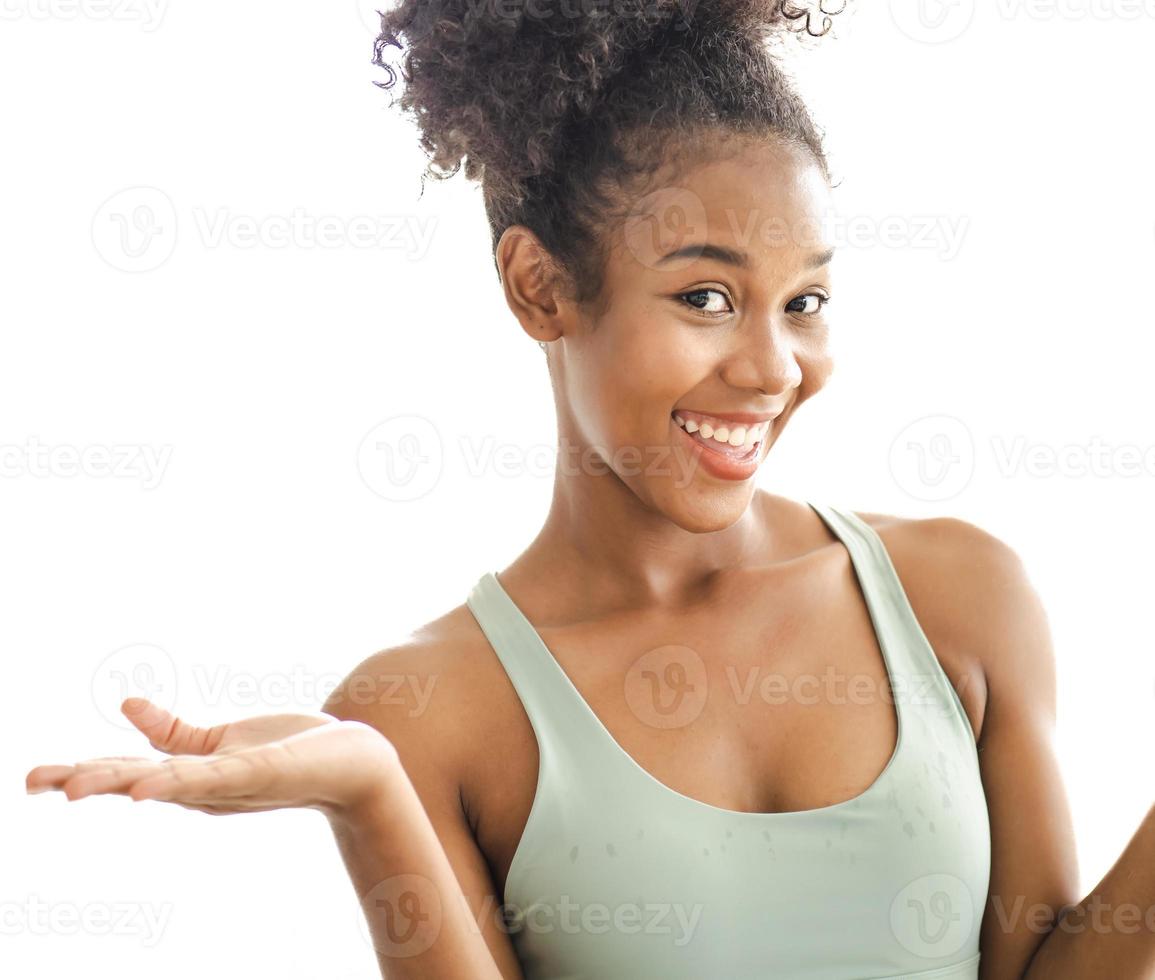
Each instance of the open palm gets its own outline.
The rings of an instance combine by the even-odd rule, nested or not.
[[[169,754],[169,758],[101,757],[70,765],[42,765],[30,770],[25,779],[28,793],[62,790],[71,801],[95,794],[121,794],[136,800],[163,800],[212,814],[251,812],[290,807],[308,807],[334,813],[358,805],[375,792],[398,759],[391,743],[372,727],[357,722],[341,721],[324,714],[267,714],[207,728],[192,726],[153,702],[131,697],[121,704],[122,713],[146,736],[153,747]]]

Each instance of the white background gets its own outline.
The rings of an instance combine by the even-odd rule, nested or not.
[[[372,4],[0,0],[3,321],[0,357],[0,591],[3,613],[0,960],[9,976],[370,978],[377,974],[355,899],[323,818],[310,810],[214,818],[166,804],[23,795],[23,774],[36,764],[151,751],[114,713],[121,695],[145,690],[198,723],[319,706],[330,686],[359,660],[462,601],[480,573],[506,565],[536,533],[550,498],[555,423],[543,356],[507,312],[493,268],[479,190],[460,177],[420,192],[416,131],[371,83]],[[797,64],[801,87],[827,137],[841,211],[866,231],[835,260],[831,309],[839,364],[827,389],[795,417],[758,477],[774,493],[908,516],[956,514],[1000,536],[1023,556],[1051,617],[1060,674],[1059,749],[1076,826],[1084,894],[1105,874],[1152,800],[1152,498],[1155,481],[1152,260],[1155,231],[1150,96],[1155,89],[1155,2],[966,3],[867,3]],[[415,500],[391,500],[377,425],[410,414],[428,419],[432,457]],[[84,472],[70,470],[67,452],[89,452]],[[94,452],[119,461],[112,475]]]

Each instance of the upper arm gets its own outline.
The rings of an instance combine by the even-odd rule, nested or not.
[[[431,822],[499,970],[507,980],[522,980],[523,976],[507,932],[501,928],[501,907],[488,865],[476,841],[461,803],[460,756],[456,747],[461,744],[460,713],[454,709],[454,672],[445,656],[416,643],[383,650],[356,666],[326,700],[321,710],[341,720],[359,721],[373,726],[392,742]]]
[[[978,746],[982,779],[990,816],[992,853],[990,888],[980,936],[982,980],[1018,980],[1065,905],[1077,903],[1078,874],[1072,822],[1055,750],[1056,674],[1054,653],[1047,615],[1022,561],[1006,543],[963,520],[936,519],[934,533],[950,566],[949,606],[953,640],[979,658],[986,681],[987,701]]]

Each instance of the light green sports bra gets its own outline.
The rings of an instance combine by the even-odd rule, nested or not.
[[[466,601],[507,672],[533,727],[539,750],[539,773],[533,805],[510,867],[505,890],[509,930],[527,980],[868,980],[898,978],[977,980],[980,926],[989,886],[990,830],[973,729],[915,616],[883,543],[873,528],[849,510],[809,503],[848,550],[884,656],[898,718],[898,743],[885,769],[867,790],[850,800],[811,810],[763,813],[725,810],[676,792],[641,767],[616,743],[492,572],[483,574]]]

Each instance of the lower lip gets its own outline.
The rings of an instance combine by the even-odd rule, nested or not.
[[[696,458],[704,470],[716,478],[733,481],[741,481],[750,478],[758,469],[763,443],[769,430],[751,450],[748,457],[737,459],[711,449],[702,442],[688,433],[671,418],[670,423],[697,454]]]

